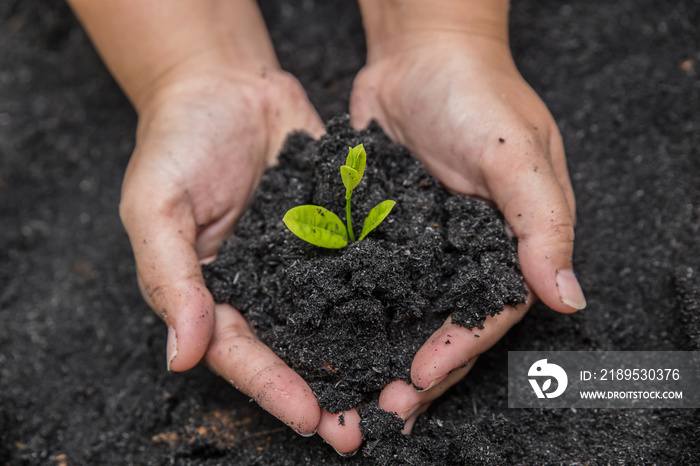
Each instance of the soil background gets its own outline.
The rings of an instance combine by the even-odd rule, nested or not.
[[[395,441],[393,454],[341,458],[318,438],[301,438],[203,367],[180,375],[165,372],[165,328],[142,300],[137,289],[131,250],[117,214],[121,179],[132,148],[136,117],[64,2],[7,0],[0,4],[0,464],[443,464],[456,458],[507,463],[629,463],[692,464],[700,458],[700,417],[696,409],[516,410],[507,408],[507,351],[517,350],[700,350],[700,1],[594,1],[514,0],[511,16],[511,43],[520,71],[545,100],[560,126],[567,150],[569,170],[577,197],[578,220],[575,267],[589,303],[585,311],[565,317],[538,305],[419,421],[409,442]],[[365,51],[361,21],[355,1],[270,0],[261,5],[283,67],[299,77],[324,120],[346,112],[353,77],[363,64]]]

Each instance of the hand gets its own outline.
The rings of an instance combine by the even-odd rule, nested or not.
[[[191,368],[203,358],[211,368],[274,415],[303,435],[311,435],[319,428],[342,452],[343,446],[334,437],[337,428],[320,426],[321,420],[332,416],[321,411],[308,385],[278,357],[255,337],[239,312],[228,305],[215,305],[203,281],[199,263],[213,257],[222,241],[230,235],[264,169],[273,162],[286,135],[294,129],[305,129],[316,137],[323,133],[323,126],[297,81],[279,70],[220,71],[191,69],[186,75],[168,80],[141,112],[136,147],[125,176],[120,212],[134,250],[140,287],[147,301],[168,326],[167,364],[170,370],[181,371]]]
[[[215,306],[202,278],[200,263],[213,257],[222,241],[230,235],[264,169],[273,162],[287,134],[294,129],[305,130],[313,136],[323,134],[323,125],[296,79],[281,71],[256,1],[182,0],[165,6],[163,2],[95,2],[88,0],[68,0],[112,73],[139,113],[137,143],[124,180],[120,212],[134,250],[140,287],[148,303],[168,324],[167,367],[178,372],[189,369],[204,357],[209,366],[303,436],[317,431],[342,454],[355,450],[361,441],[356,412],[346,413],[346,426],[339,425],[337,416],[321,411],[307,384],[254,336],[239,312],[227,305]]]
[[[386,42],[372,52],[368,64],[356,78],[351,99],[351,113],[354,127],[361,128],[375,118],[392,139],[408,147],[449,190],[490,200],[499,208],[518,240],[518,257],[528,287],[551,308],[561,312],[574,312],[586,305],[571,265],[574,235],[575,211],[574,196],[569,180],[561,137],[547,108],[519,74],[514,64],[506,41],[487,34],[432,30],[414,40]],[[471,331],[446,322],[415,356],[411,372],[414,385],[428,390],[420,392],[402,382],[393,382],[381,393],[380,406],[407,419],[406,432],[410,431],[415,420],[430,402],[467,373],[478,355],[493,345],[513,325],[519,321],[534,301],[532,295],[526,303],[487,320],[482,331]]]

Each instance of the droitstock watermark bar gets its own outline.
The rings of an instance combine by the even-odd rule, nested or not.
[[[700,352],[686,351],[510,351],[508,355],[508,407],[513,408],[700,408]]]

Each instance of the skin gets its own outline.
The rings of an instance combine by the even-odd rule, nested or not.
[[[297,80],[280,69],[255,2],[183,0],[162,8],[160,2],[74,0],[71,4],[116,79],[132,102],[139,115],[135,149],[124,176],[120,213],[135,254],[139,285],[147,302],[168,326],[167,363],[169,371],[186,371],[202,361],[301,435],[320,434],[341,453],[353,452],[361,440],[357,412],[349,412],[345,418],[358,420],[340,427],[335,416],[322,411],[305,381],[255,337],[239,312],[228,305],[216,305],[204,284],[200,264],[213,258],[222,241],[232,234],[236,222],[244,210],[262,172],[274,162],[284,140],[292,130],[302,129],[319,138],[324,127]]]
[[[231,235],[264,169],[273,163],[284,139],[291,130],[303,129],[318,138],[324,127],[297,80],[281,70],[257,6],[252,0],[180,0],[163,8],[161,2],[70,0],[72,6],[113,75],[135,107],[139,117],[136,146],[124,177],[120,214],[134,250],[139,284],[146,301],[168,326],[167,369],[184,372],[202,361],[301,435],[319,434],[341,454],[353,453],[362,441],[356,409],[344,413],[344,425],[339,424],[339,415],[322,411],[304,380],[255,337],[239,312],[228,305],[215,305],[203,281],[200,265],[212,259],[222,241]],[[507,44],[507,2],[470,0],[435,2],[399,0],[364,0],[360,2],[367,35],[368,61],[355,82],[350,108],[353,124],[360,129],[376,118],[393,139],[409,147],[450,190],[487,199],[501,210],[519,240],[518,255],[531,294],[528,302],[486,320],[480,338],[448,321],[429,339],[413,360],[411,386],[397,380],[381,393],[380,406],[406,419],[406,433],[429,404],[469,371],[478,357],[520,320],[537,296],[558,312],[573,312],[586,304],[572,270],[574,203],[559,132],[544,104],[520,76],[513,63]],[[443,345],[448,333],[452,344]]]
[[[367,64],[355,79],[351,102],[352,125],[360,129],[375,118],[394,140],[407,146],[449,190],[481,198],[494,204],[503,214],[518,242],[518,257],[529,290],[533,292],[526,303],[486,320],[478,338],[471,331],[446,322],[417,353],[411,368],[412,386],[399,381],[393,382],[381,394],[380,407],[396,413],[407,421],[404,431],[409,433],[417,418],[431,402],[467,373],[478,356],[489,348],[520,320],[533,303],[535,294],[551,308],[562,313],[574,312],[586,306],[571,264],[574,237],[575,201],[568,175],[561,136],[551,115],[544,104],[517,71],[508,46],[507,1],[439,1],[430,3],[408,0],[360,0],[369,49]]]

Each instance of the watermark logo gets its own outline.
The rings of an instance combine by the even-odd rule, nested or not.
[[[508,351],[508,407],[513,408],[602,408],[685,408],[700,409],[700,351]]]
[[[529,381],[534,391],[538,398],[556,398],[563,394],[567,387],[568,383],[568,378],[564,369],[556,364],[548,363],[546,359],[540,359],[531,366],[528,372]],[[551,392],[553,379],[556,380],[556,388]],[[538,379],[542,379],[542,385],[539,383]]]

